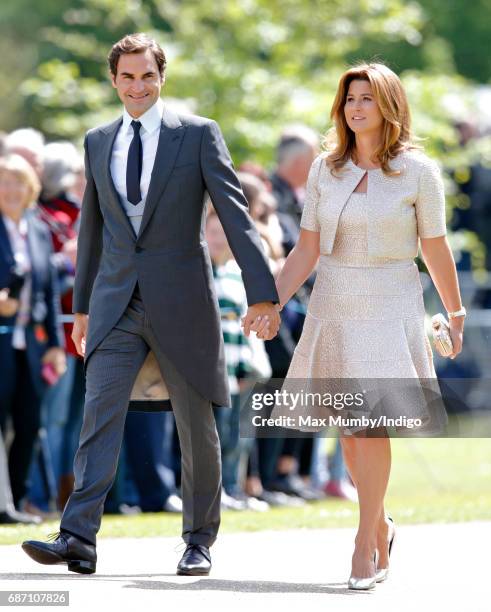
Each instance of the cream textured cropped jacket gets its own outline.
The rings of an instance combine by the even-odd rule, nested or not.
[[[301,225],[305,229],[320,232],[320,254],[329,255],[332,251],[340,215],[348,199],[367,171],[368,181],[366,202],[368,219],[368,253],[372,258],[407,259],[418,256],[418,238],[431,238],[446,235],[444,187],[438,165],[419,150],[407,150],[397,155],[389,164],[392,169],[402,171],[398,176],[386,176],[381,169],[366,170],[358,167],[350,159],[335,177],[326,163],[325,153],[318,156],[312,164],[306,188],[306,196]]]

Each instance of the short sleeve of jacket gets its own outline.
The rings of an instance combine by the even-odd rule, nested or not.
[[[320,225],[318,221],[317,212],[318,204],[320,195],[318,185],[319,175],[322,163],[325,163],[322,157],[318,156],[314,161],[309,172],[306,187],[304,206],[302,214],[300,226],[307,230],[320,232]]]
[[[418,193],[415,205],[417,222],[418,236],[421,238],[432,238],[446,235],[446,225],[445,202],[444,186],[440,170],[437,164],[432,160],[425,158],[419,177]]]

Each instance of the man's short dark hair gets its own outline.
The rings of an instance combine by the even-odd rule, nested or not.
[[[117,75],[117,68],[120,56],[126,54],[142,53],[149,49],[151,50],[156,61],[161,78],[163,78],[167,62],[164,52],[158,43],[147,35],[143,33],[135,33],[127,35],[114,44],[108,56],[108,62],[111,73],[115,76]]]

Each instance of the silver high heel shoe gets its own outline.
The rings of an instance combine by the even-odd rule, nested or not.
[[[377,580],[376,581],[377,574],[373,575],[375,576],[370,577],[360,578],[354,577],[350,577],[348,583],[348,588],[352,590],[371,590],[375,588]],[[379,553],[377,549],[374,554],[374,564],[376,569],[378,562]]]
[[[389,516],[387,517],[391,524],[389,528],[388,549],[389,558],[390,558],[392,547],[394,541],[395,535],[395,528],[393,518]],[[376,570],[376,582],[379,583],[384,582],[388,577],[389,571],[389,567]]]

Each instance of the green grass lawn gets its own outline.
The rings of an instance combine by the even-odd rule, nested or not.
[[[491,520],[491,439],[471,438],[467,439],[392,439],[393,457],[392,473],[387,498],[387,509],[399,524],[480,520]],[[302,508],[273,509],[265,513],[245,512],[223,512],[221,532],[272,530],[300,528],[348,527],[357,525],[358,513],[356,504],[329,499],[309,504]],[[181,516],[146,513],[135,516],[104,515],[99,537],[142,537],[179,535],[181,526]],[[58,530],[59,521],[51,521],[35,527],[0,526],[0,544],[15,544],[27,539],[45,539],[47,534]],[[325,442],[330,445],[334,442],[330,439]]]

